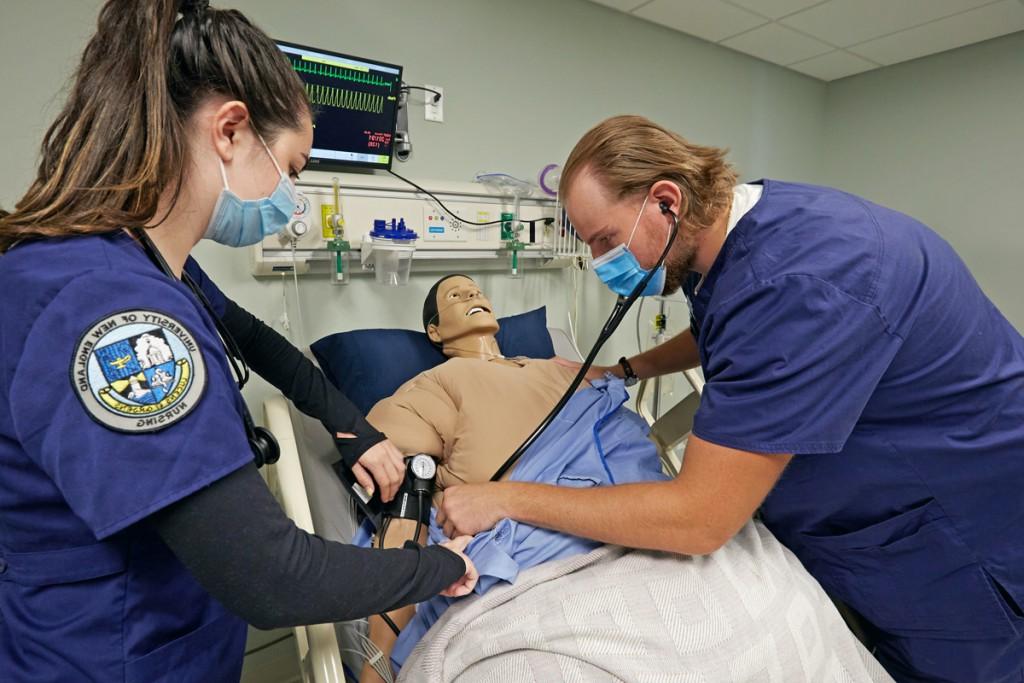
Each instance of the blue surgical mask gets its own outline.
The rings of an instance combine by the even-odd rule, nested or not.
[[[220,164],[224,187],[213,210],[204,238],[232,247],[243,247],[258,243],[266,237],[280,232],[288,223],[295,209],[297,197],[295,187],[281,168],[261,136],[256,133],[281,177],[271,196],[254,200],[243,200],[229,189],[224,165],[221,159]]]
[[[647,202],[647,197],[645,197],[629,238],[625,245],[620,244],[594,260],[593,265],[595,273],[613,292],[622,296],[629,296],[637,285],[642,281],[649,271],[643,268],[629,249],[632,240]],[[660,295],[664,288],[666,277],[666,269],[662,263],[639,295],[644,296]]]

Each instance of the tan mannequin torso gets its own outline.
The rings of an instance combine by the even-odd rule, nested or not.
[[[437,482],[439,490],[458,483],[487,481],[507,458],[526,438],[555,405],[574,377],[575,371],[551,360],[529,359],[485,360],[465,358],[452,358],[441,365],[419,375],[405,384],[392,396],[377,403],[368,416],[370,423],[386,434],[405,454],[425,453],[440,459]]]

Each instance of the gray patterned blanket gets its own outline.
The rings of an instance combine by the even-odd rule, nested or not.
[[[795,557],[762,525],[751,521],[729,544],[711,555],[693,557],[604,546],[591,553],[535,567],[521,574],[517,582],[462,601],[450,608],[420,642],[401,670],[400,683],[481,682],[634,681],[638,683],[756,682],[807,683],[887,681],[892,680],[848,630],[831,601]]]

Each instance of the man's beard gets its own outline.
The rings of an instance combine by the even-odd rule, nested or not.
[[[696,255],[696,241],[694,236],[684,231],[681,227],[677,236],[677,244],[672,249],[665,262],[666,277],[662,295],[669,295],[675,293],[690,274]]]

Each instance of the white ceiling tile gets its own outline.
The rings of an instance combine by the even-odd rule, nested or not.
[[[632,14],[662,25],[714,42],[733,36],[766,23],[768,20],[738,7],[715,0],[652,0],[654,1],[641,7]]]
[[[832,46],[775,23],[763,26],[721,42],[722,45],[777,64],[786,65],[834,50]]]
[[[590,0],[593,2],[603,5],[625,12],[630,12],[640,6],[650,1],[648,0]]]
[[[855,46],[850,51],[879,63],[888,65],[948,50],[1015,32],[1024,29],[1024,4],[1016,0],[1004,0],[992,4]]]
[[[845,47],[883,36],[984,5],[993,0],[830,0],[830,1],[784,18],[780,22],[840,47]]]
[[[775,19],[803,10],[814,5],[821,4],[823,0],[724,0],[725,2],[745,8],[760,15]]]
[[[830,81],[878,68],[879,65],[860,57],[841,50],[836,50],[832,52],[789,65],[789,68],[824,81]]]

